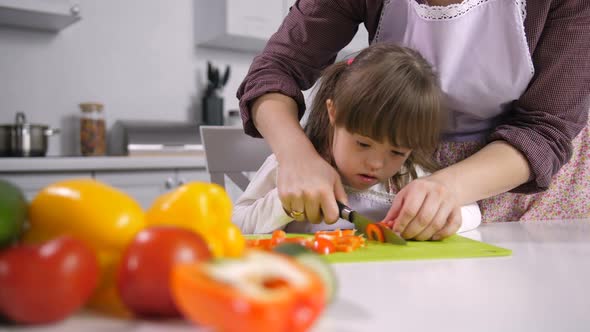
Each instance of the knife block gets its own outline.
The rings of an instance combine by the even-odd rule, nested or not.
[[[223,98],[218,95],[214,93],[207,96],[203,97],[202,103],[203,113],[203,123],[207,125],[224,125],[224,119],[223,112],[224,102]]]

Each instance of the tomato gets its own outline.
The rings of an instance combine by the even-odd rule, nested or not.
[[[123,253],[117,276],[117,288],[123,302],[131,311],[140,316],[175,317],[180,316],[172,299],[170,291],[170,275],[173,265],[180,263],[191,263],[210,260],[212,256],[204,239],[196,233],[186,229],[168,226],[146,228],[138,234]]]
[[[97,259],[93,251],[81,241],[71,237],[64,236],[41,245],[23,245],[10,248],[0,253],[0,311],[9,318],[17,322],[36,324],[61,320],[81,307],[88,299],[97,285],[99,274],[99,269]]]

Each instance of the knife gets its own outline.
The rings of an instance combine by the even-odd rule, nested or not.
[[[376,223],[375,222],[365,217],[339,201],[337,201],[340,217],[354,224],[358,232],[363,235],[367,236],[366,231],[367,225]],[[407,245],[406,241],[400,236],[395,233],[387,227],[382,226],[378,222],[377,224],[383,232],[385,242],[394,244],[403,245]]]

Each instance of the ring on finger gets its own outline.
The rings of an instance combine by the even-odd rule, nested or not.
[[[304,212],[302,211],[298,211],[292,210],[289,214],[289,216],[295,219],[300,217],[304,215]]]

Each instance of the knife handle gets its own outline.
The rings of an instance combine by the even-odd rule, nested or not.
[[[349,207],[338,200],[336,201],[339,209],[339,213],[340,217],[344,219],[352,222],[352,214],[354,211]]]

